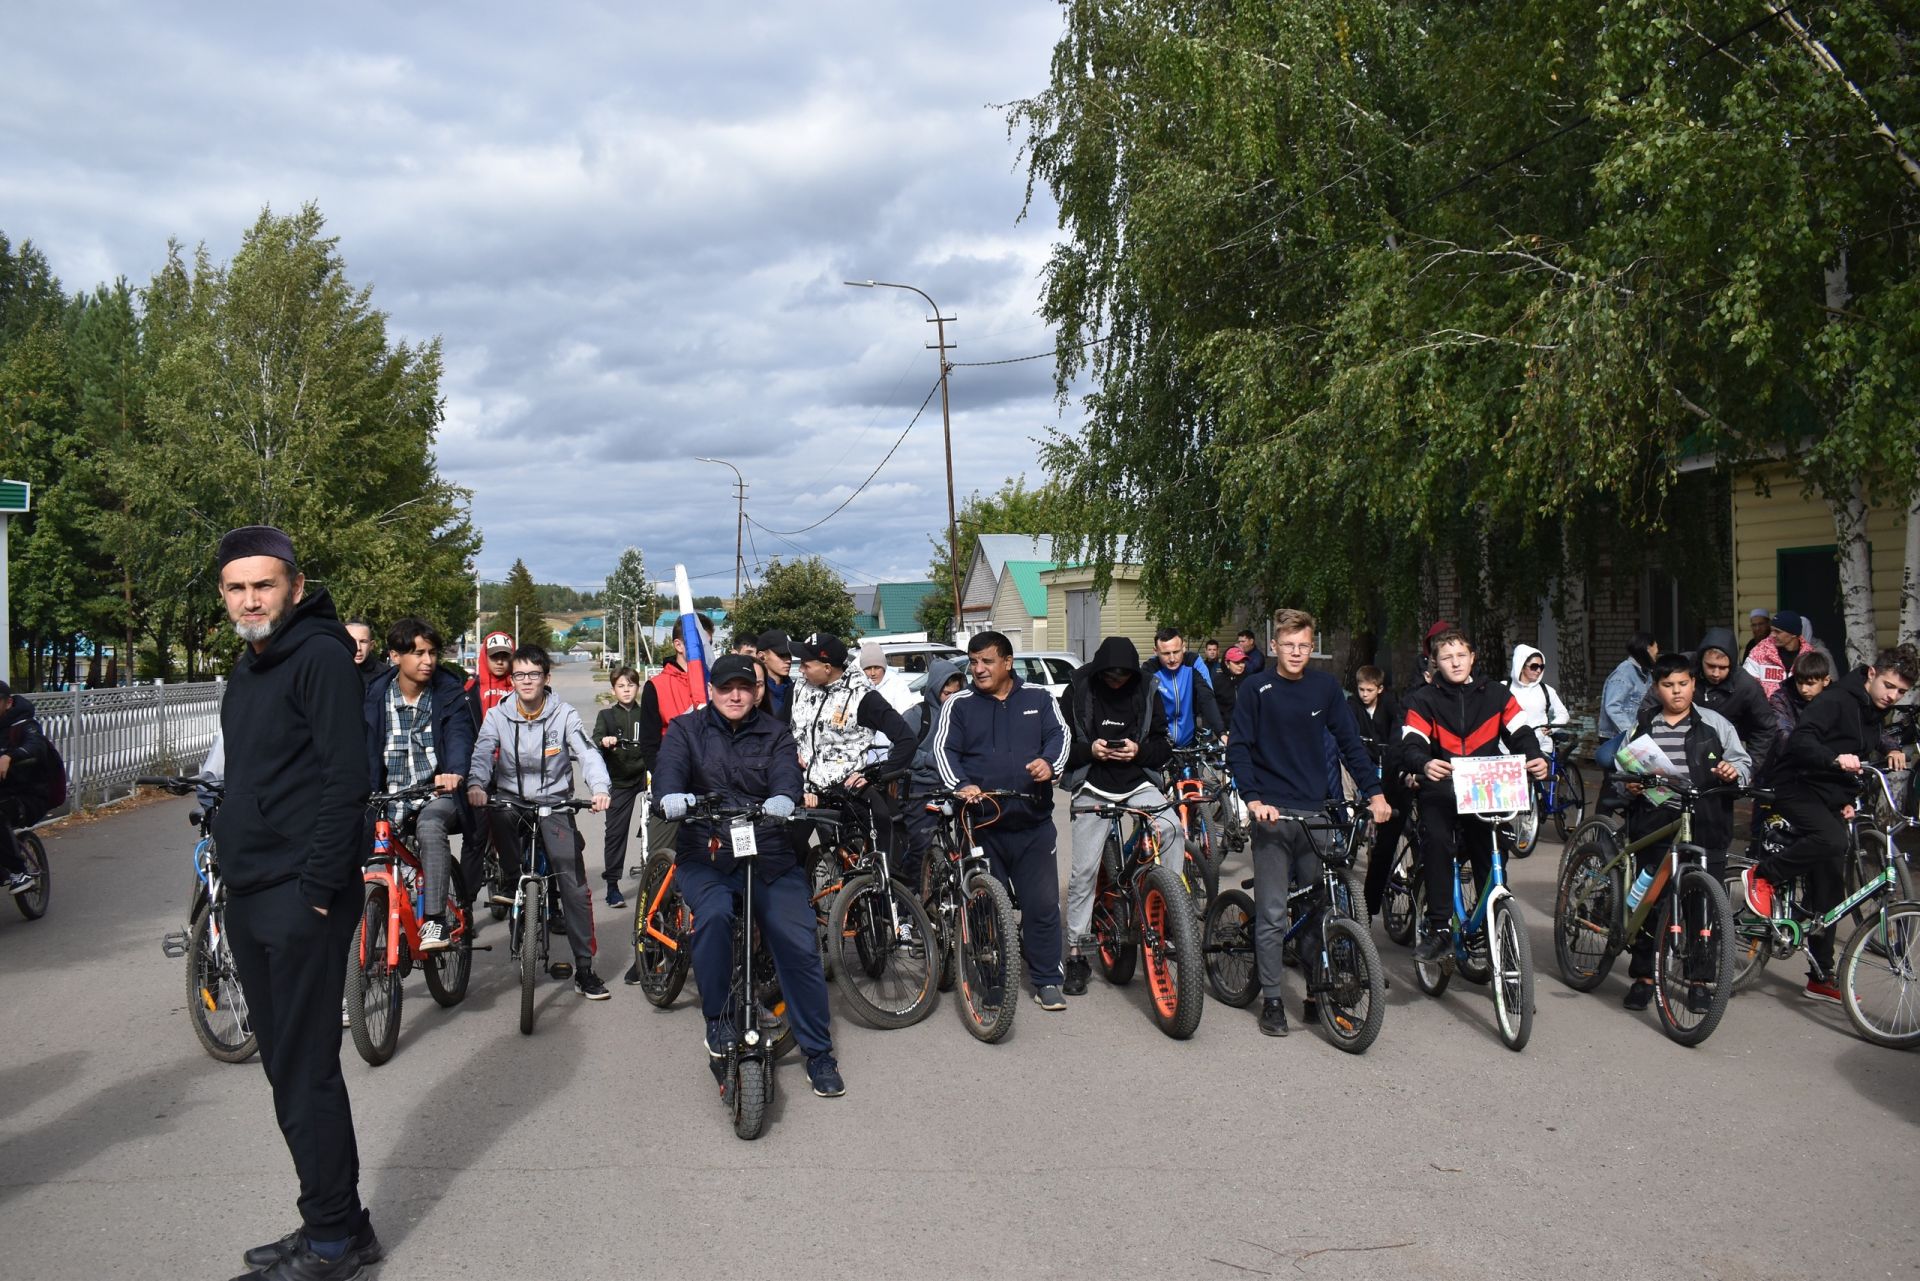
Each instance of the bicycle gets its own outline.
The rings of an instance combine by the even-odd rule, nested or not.
[[[1741,953],[1755,957],[1750,978],[1772,958],[1786,959],[1806,947],[1810,939],[1873,901],[1881,905],[1850,937],[1833,974],[1823,973],[1809,951],[1809,963],[1821,981],[1839,980],[1843,1008],[1856,1031],[1867,1041],[1894,1049],[1920,1045],[1920,904],[1903,898],[1910,874],[1906,852],[1891,839],[1913,823],[1895,803],[1889,773],[1863,764],[1863,773],[1871,776],[1895,821],[1884,832],[1877,823],[1856,834],[1861,846],[1876,848],[1883,864],[1878,872],[1834,907],[1814,918],[1800,908],[1801,881],[1776,886],[1775,916],[1764,920],[1748,908],[1743,897],[1732,928],[1744,942]]]
[[[403,1001],[403,980],[418,963],[436,1004],[448,1009],[464,1000],[470,975],[473,944],[469,902],[464,894],[457,861],[450,860],[446,898],[441,908],[447,922],[448,944],[444,949],[423,953],[420,947],[420,922],[428,913],[424,898],[424,869],[388,816],[389,807],[440,795],[431,782],[371,795],[368,806],[373,818],[373,843],[363,869],[365,896],[349,953],[345,990],[348,1025],[357,1051],[368,1064],[377,1066],[389,1061],[397,1047]],[[401,826],[411,824],[415,811],[407,810]]]
[[[1655,937],[1653,1002],[1665,1033],[1678,1044],[1692,1047],[1705,1041],[1718,1026],[1735,987],[1735,927],[1724,888],[1709,868],[1707,850],[1692,841],[1693,813],[1700,800],[1749,790],[1733,785],[1698,790],[1683,780],[1660,779],[1658,784],[1679,794],[1680,817],[1635,840],[1623,841],[1609,824],[1583,826],[1586,837],[1568,856],[1556,893],[1554,938],[1557,963],[1565,983],[1578,992],[1592,991],[1605,979],[1619,953],[1629,948],[1652,918]],[[1635,854],[1671,840],[1671,846],[1636,904],[1629,902],[1628,879],[1637,875]]]
[[[1193,746],[1172,749],[1172,768],[1168,771],[1169,800],[1178,817],[1184,840],[1181,876],[1194,902],[1195,917],[1202,916],[1218,891],[1219,866],[1227,851],[1225,838],[1216,846],[1213,828],[1206,811],[1222,802],[1224,789],[1209,775],[1215,756],[1219,756],[1219,769],[1224,773],[1224,749],[1216,748],[1210,735],[1200,731]]]
[[[189,821],[199,832],[193,854],[196,883],[186,930],[166,935],[162,941],[163,954],[170,959],[186,959],[187,1014],[197,1038],[209,1056],[226,1063],[244,1062],[257,1051],[244,992],[239,981],[225,927],[227,889],[219,871],[211,823],[224,791],[220,783],[195,778],[139,777],[136,785],[159,787],[176,796],[184,796],[204,787],[209,794],[209,808],[190,812]]]
[[[591,808],[592,801],[570,798],[560,801],[532,803],[498,795],[490,800],[487,809],[515,815],[521,839],[521,871],[508,912],[510,936],[509,956],[518,964],[520,983],[519,1029],[523,1035],[532,1035],[536,1023],[535,988],[540,968],[548,961],[553,921],[562,915],[557,875],[553,875],[539,828],[540,820],[559,812],[574,813]],[[549,971],[556,978],[565,978],[572,972],[570,963],[551,967]]]
[[[34,881],[33,887],[11,896],[20,914],[29,921],[41,919],[45,915],[50,898],[50,866],[46,850],[38,835],[22,822],[23,816],[14,802],[8,802],[3,819],[11,826],[16,850],[26,872]]]
[[[1016,988],[1021,946],[1013,901],[1006,887],[991,873],[989,860],[974,834],[974,816],[953,792],[938,792],[926,801],[927,809],[939,816],[935,836],[922,860],[919,896],[933,930],[940,991],[959,985],[961,1021],[976,1039],[989,1043],[1001,1042],[1012,1030],[1018,1002],[1006,998]]]
[[[891,857],[877,833],[874,811],[836,787],[823,798],[823,804],[839,804],[865,815],[862,823],[840,822],[833,852],[840,876],[814,897],[817,904],[825,894],[829,903],[824,940],[823,965],[859,1019],[878,1029],[893,1030],[910,1026],[927,1016],[937,998],[939,962],[935,950],[933,928],[919,899],[892,876]],[[873,775],[869,787],[879,787],[886,779]],[[812,818],[821,812],[805,811],[799,817]]]
[[[1534,1009],[1534,972],[1529,939],[1515,899],[1505,882],[1506,846],[1514,839],[1509,824],[1514,814],[1490,814],[1477,816],[1461,815],[1462,825],[1476,817],[1494,828],[1486,885],[1475,885],[1470,868],[1461,866],[1456,848],[1452,912],[1448,926],[1451,951],[1430,962],[1415,957],[1415,980],[1423,992],[1432,997],[1442,996],[1456,967],[1470,982],[1491,982],[1499,1037],[1508,1049],[1522,1051],[1530,1038]],[[1430,928],[1425,918],[1425,884],[1417,884],[1412,898],[1416,947],[1423,943]]]
[[[1423,837],[1423,828],[1415,791],[1409,787],[1408,812],[1395,846],[1389,855],[1392,860],[1383,894],[1380,913],[1385,931],[1390,940],[1402,946],[1410,945],[1415,939],[1422,872],[1421,850]],[[1369,860],[1379,852],[1376,845],[1369,853]]]
[[[1571,832],[1578,829],[1586,815],[1586,789],[1572,746],[1576,737],[1570,728],[1556,728],[1550,725],[1545,727],[1550,741],[1547,757],[1549,772],[1545,778],[1532,783],[1536,801],[1536,811],[1543,819],[1551,817],[1557,834],[1563,843],[1567,841]]]
[[[1309,1000],[1314,1001],[1319,1019],[1338,1049],[1355,1054],[1363,1053],[1376,1040],[1384,1021],[1386,980],[1375,947],[1357,908],[1363,908],[1346,873],[1365,844],[1371,820],[1364,802],[1329,802],[1324,823],[1282,813],[1281,818],[1311,830],[1329,830],[1339,834],[1320,860],[1320,881],[1289,890],[1288,909],[1291,923],[1282,941],[1300,950]],[[1254,900],[1247,892],[1257,883],[1249,878],[1237,889],[1226,890],[1212,903],[1202,928],[1202,949],[1209,988],[1215,997],[1234,1007],[1246,1007],[1260,990],[1254,935]]]
[[[1171,866],[1164,864],[1153,817],[1171,807],[1172,802],[1148,809],[1115,802],[1073,806],[1073,816],[1096,815],[1110,823],[1096,882],[1091,926],[1105,979],[1116,987],[1130,982],[1138,960],[1144,957],[1150,998],[1149,1011],[1157,1027],[1173,1039],[1190,1039],[1199,1025],[1204,1009],[1204,967],[1189,888]],[[1131,835],[1122,842],[1121,825],[1128,816],[1135,820]]]

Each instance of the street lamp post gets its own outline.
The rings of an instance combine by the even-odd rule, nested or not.
[[[738,467],[725,460],[697,455],[696,460],[726,466],[736,475],[737,516],[736,521],[736,570],[733,601],[733,607],[737,610],[739,606],[743,560],[744,496],[746,485]]]
[[[961,577],[963,571],[957,557],[957,518],[951,438],[949,376],[952,366],[946,356],[951,347],[944,338],[944,325],[956,318],[944,316],[937,304],[925,291],[910,285],[872,280],[861,281],[843,281],[847,286],[867,288],[885,287],[913,292],[925,300],[934,313],[928,322],[937,325],[937,343],[928,346],[938,351],[939,358],[949,527],[948,531],[950,574],[952,585],[952,630],[957,634],[963,627]]]

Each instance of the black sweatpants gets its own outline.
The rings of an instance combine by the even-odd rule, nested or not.
[[[1369,852],[1364,888],[1365,902],[1369,917],[1378,916],[1381,912],[1392,863],[1401,835],[1406,829],[1414,797],[1399,780],[1397,770],[1383,776],[1383,793],[1392,810],[1392,818],[1375,828],[1372,847]]]
[[[615,887],[626,872],[626,854],[636,799],[644,789],[640,783],[626,785],[614,785],[610,792],[610,803],[605,815],[603,876],[609,887]]]
[[[976,835],[989,858],[990,870],[998,879],[1012,887],[1019,904],[1022,948],[1032,989],[1060,985],[1063,980],[1061,898],[1056,849],[1057,832],[1051,820],[1031,827],[1009,830],[998,824],[976,829]]]
[[[1473,816],[1459,816],[1450,782],[1421,789],[1419,802],[1424,845],[1422,852],[1427,922],[1433,927],[1445,929],[1453,914],[1457,832],[1467,847],[1476,886],[1484,886],[1491,870],[1493,826]]]
[[[261,1063],[271,1086],[276,1116],[300,1181],[298,1208],[307,1236],[320,1241],[347,1239],[362,1220],[357,1189],[359,1166],[349,1100],[340,1065],[341,1035],[340,1005],[348,952],[363,903],[363,885],[358,880],[335,895],[324,918],[304,900],[294,880],[248,894],[231,893],[226,911],[228,937],[258,1043]]]
[[[1825,912],[1839,902],[1842,888],[1841,867],[1848,841],[1846,821],[1819,799],[1797,792],[1779,793],[1774,810],[1791,824],[1798,836],[1775,857],[1762,861],[1755,873],[1778,888],[1804,875],[1806,888],[1800,905],[1814,916]],[[1830,928],[1808,938],[1808,952],[1826,980],[1832,979],[1834,934]]]

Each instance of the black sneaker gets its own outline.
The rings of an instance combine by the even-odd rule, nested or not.
[[[589,1000],[608,1000],[611,994],[604,984],[590,968],[581,968],[574,974],[574,984],[578,994]]]
[[[299,1229],[278,1240],[249,1249],[243,1254],[243,1263],[257,1273],[293,1256],[301,1248],[303,1235]],[[370,1215],[363,1210],[359,1227],[352,1235],[349,1254],[355,1256],[362,1265],[370,1265],[379,1261],[383,1256],[383,1250],[372,1227]]]
[[[1042,1009],[1051,1012],[1065,1011],[1067,1005],[1060,987],[1052,985],[1044,985],[1034,992],[1033,999]]]
[[[1070,956],[1065,963],[1062,991],[1065,996],[1080,996],[1087,993],[1092,968],[1090,962],[1085,956]]]
[[[1623,1002],[1624,1008],[1630,1011],[1643,1011],[1649,1007],[1654,994],[1654,984],[1650,982],[1642,982],[1636,981],[1631,984]]]
[[[1414,947],[1413,956],[1418,961],[1430,963],[1441,959],[1452,951],[1452,941],[1449,930],[1443,928],[1430,929],[1425,938]]]
[[[273,1281],[350,1281],[361,1276],[366,1266],[351,1243],[338,1259],[328,1259],[314,1252],[301,1235],[290,1253],[261,1269],[253,1270],[236,1277],[233,1281],[258,1281],[261,1277]]]
[[[1689,1012],[1698,1015],[1704,1015],[1710,1012],[1712,1007],[1712,992],[1708,985],[1701,983],[1694,983],[1689,985],[1686,1002],[1686,1006]]]
[[[707,1019],[706,1042],[707,1050],[711,1059],[722,1059],[736,1043],[736,1032],[731,1020],[723,1017]]]
[[[617,884],[609,882],[606,889],[604,900],[608,908],[619,909],[626,907],[626,901]]]
[[[825,1098],[840,1097],[846,1093],[845,1084],[837,1069],[837,1062],[829,1051],[808,1057],[807,1072],[813,1091],[817,1096]]]
[[[1283,1000],[1279,998],[1271,998],[1263,1001],[1262,1009],[1259,1018],[1259,1029],[1266,1035],[1276,1037],[1286,1037],[1289,1031]]]

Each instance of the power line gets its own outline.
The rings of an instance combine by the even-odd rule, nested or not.
[[[1108,334],[1076,344],[1063,347],[1057,347],[1049,351],[1018,357],[976,362],[952,362],[951,368],[962,368],[985,367],[1027,362],[1057,356],[1064,352],[1084,349],[1106,341],[1112,335]]]
[[[866,479],[834,509],[818,520],[800,528],[788,530],[776,530],[760,524],[762,530],[776,536],[784,534],[801,534],[817,528],[844,510],[873,480],[894,454],[922,415],[941,385],[940,381],[936,380],[923,402],[894,443]]]
[[[851,566],[803,546],[761,525],[761,530],[768,533],[793,550],[805,556],[814,557],[839,570],[845,575],[850,576],[850,581],[867,581],[878,582],[882,576],[865,571]],[[748,516],[749,525],[756,524],[753,517]]]

